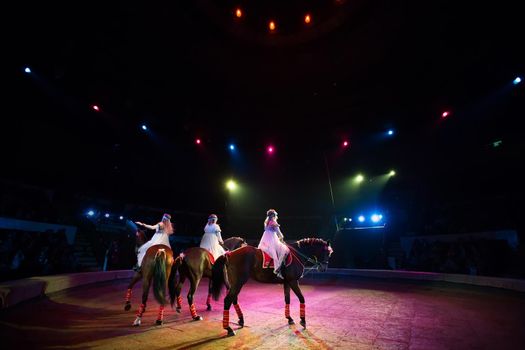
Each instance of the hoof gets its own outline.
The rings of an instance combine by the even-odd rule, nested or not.
[[[306,321],[303,319],[301,319],[300,324],[305,330],[306,328]]]
[[[163,324],[163,320],[156,320],[155,325],[159,325],[158,326]]]
[[[131,305],[130,303],[126,303],[124,307],[125,312],[126,311],[129,311],[131,309]]]
[[[204,319],[201,317],[201,316],[197,316],[193,318],[193,321],[200,321]]]
[[[227,327],[229,328],[226,328],[227,332],[227,336],[235,336],[236,334],[231,327]]]
[[[177,313],[181,313],[181,308],[179,307],[177,307],[176,310]]]
[[[238,320],[238,323],[240,327],[244,327],[244,319],[242,318]]]
[[[137,317],[133,323],[132,325],[133,327],[137,327],[141,325],[141,318],[139,317]]]
[[[288,319],[288,324],[290,325],[294,325],[295,324],[294,320],[290,317]]]
[[[210,311],[212,310],[212,307],[209,303],[207,306],[207,309],[205,310]]]

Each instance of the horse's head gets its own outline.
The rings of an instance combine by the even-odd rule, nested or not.
[[[224,241],[224,245],[227,249],[231,251],[241,247],[243,247],[247,245],[246,241],[243,238],[239,237],[231,237],[225,240]]]
[[[329,262],[330,257],[333,252],[333,250],[330,244],[330,241],[325,241],[319,238],[306,238],[297,242],[299,248],[301,248],[307,251],[307,255],[313,260],[317,266],[317,270],[323,272],[327,270]]]
[[[135,232],[136,238],[136,246],[139,247],[141,246],[148,241],[147,236],[146,238],[145,230],[137,229],[136,234]]]

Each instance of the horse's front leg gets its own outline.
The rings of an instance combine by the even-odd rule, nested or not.
[[[178,282],[175,288],[176,304],[176,312],[179,313],[181,312],[182,304],[181,289],[183,284],[185,280],[185,276],[182,274],[180,274],[180,277]]]
[[[285,307],[285,316],[288,320],[288,324],[291,325],[295,324],[294,320],[291,318],[290,313],[290,285],[285,281],[283,285],[284,289]]]
[[[211,292],[212,280],[210,277],[209,282],[208,294],[206,302],[207,307],[207,311],[211,311],[212,310],[211,301],[212,294]]]
[[[305,311],[305,300],[300,288],[297,280],[295,280],[288,283],[298,298],[300,302],[300,316],[301,320],[300,323],[303,328],[306,328]]]
[[[134,285],[135,285],[142,276],[140,272],[135,272],[135,273],[131,281],[128,286],[125,297],[125,305],[124,307],[125,311],[129,311],[131,308],[131,303],[132,289]]]
[[[238,296],[235,296],[233,302],[234,307],[236,311],[238,318],[238,324],[241,326],[239,327],[244,327],[244,319],[242,311],[239,304],[238,303]]]

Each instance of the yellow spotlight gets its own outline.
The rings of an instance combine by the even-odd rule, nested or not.
[[[397,173],[393,170],[392,170],[389,172],[389,176],[393,176]]]
[[[270,31],[274,31],[276,29],[276,25],[274,21],[270,21],[269,24],[269,29]]]
[[[237,8],[235,14],[237,18],[241,18],[243,14],[241,9],[239,8]]]
[[[310,14],[306,14],[304,18],[305,25],[306,24],[310,24],[311,22],[311,18]]]
[[[226,185],[227,189],[232,191],[236,189],[237,187],[237,185],[235,181],[231,180],[227,181]]]
[[[358,183],[360,183],[364,181],[364,176],[362,174],[358,174],[355,178],[355,182]]]

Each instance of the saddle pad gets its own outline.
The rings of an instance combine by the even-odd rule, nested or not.
[[[274,263],[272,258],[265,252],[261,250],[263,257],[262,268],[274,268]],[[285,266],[289,266],[292,262],[292,254],[288,254],[285,260]]]

